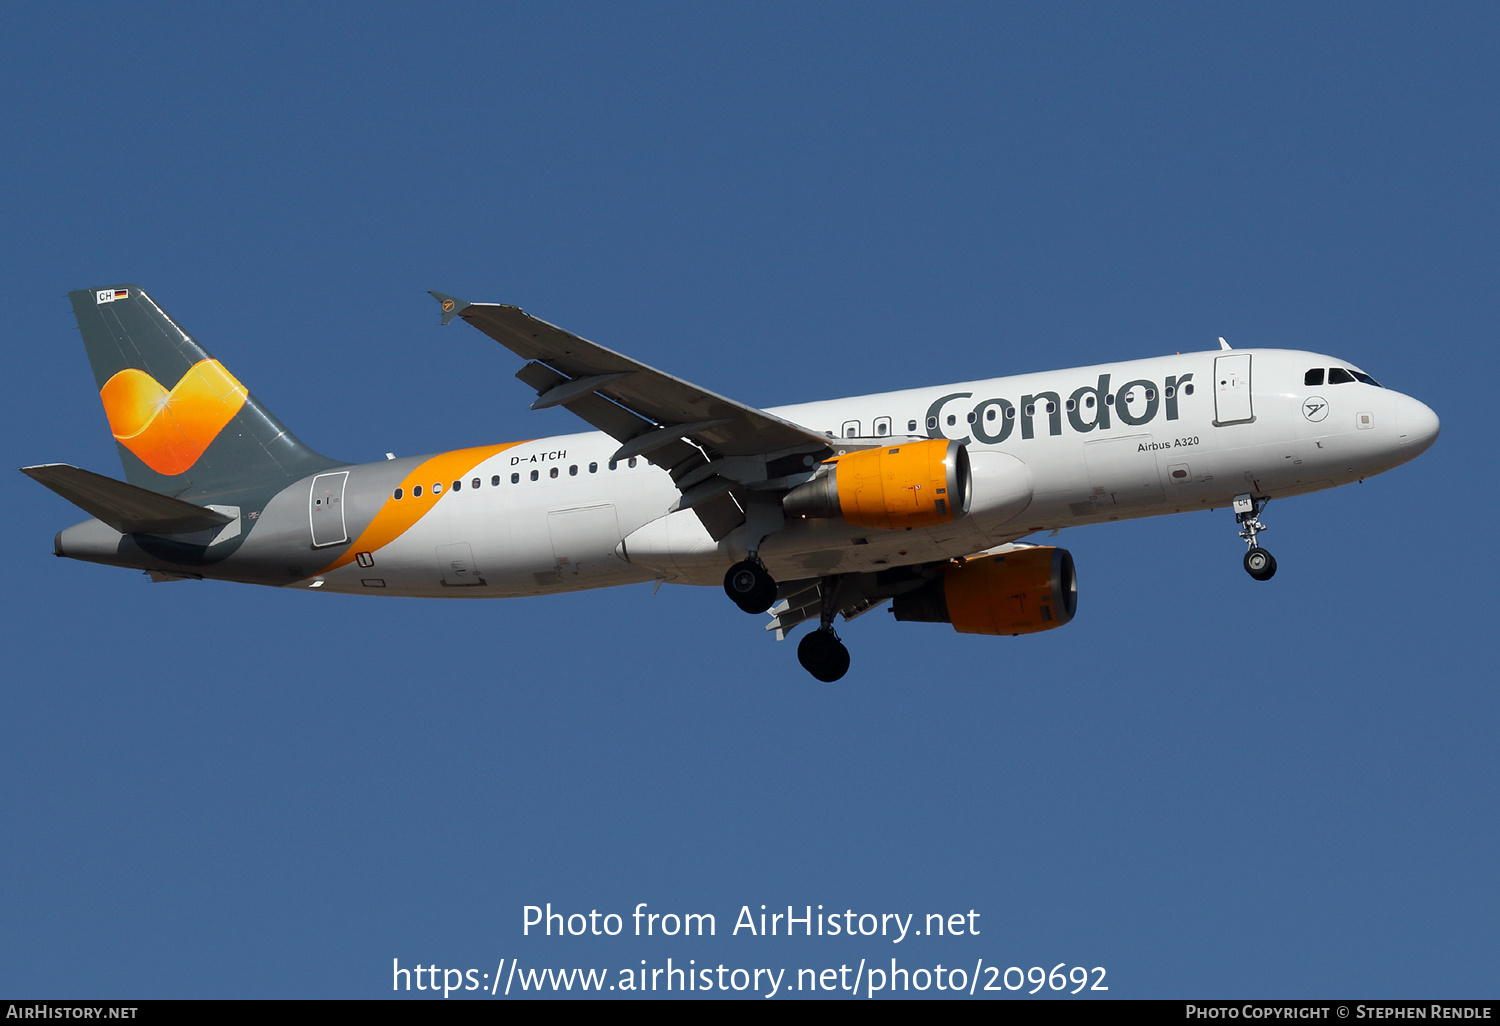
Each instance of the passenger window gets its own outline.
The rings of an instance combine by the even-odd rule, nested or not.
[[[418,485],[414,486],[412,491],[413,497],[420,497],[422,494],[422,486]]]
[[[1005,409],[1005,417],[1009,420],[1014,419],[1015,415],[1015,408],[1008,405]]]
[[[549,475],[550,478],[555,479],[559,476],[559,468],[555,467],[550,468]]]
[[[499,475],[493,475],[491,482],[492,486],[498,487],[501,483],[501,479]]]
[[[1323,385],[1325,370],[1322,368],[1314,368],[1307,371],[1304,377],[1304,385],[1310,387],[1315,387]]]
[[[514,484],[519,483],[520,477],[519,473],[512,473],[511,478],[511,483]]]
[[[471,481],[471,488],[477,489],[481,487],[482,482],[480,478],[476,477]]]
[[[891,434],[891,418],[887,417],[882,417],[875,420],[875,434],[878,436],[885,436]]]
[[[1049,415],[1057,412],[1057,408],[1055,403],[1049,400],[1046,405],[1046,411]]]
[[[1328,377],[1327,381],[1329,385],[1348,383],[1354,383],[1355,379],[1348,371],[1342,368],[1336,367],[1329,369]]]
[[[578,471],[578,467],[575,465],[570,465],[569,470],[570,476],[577,476]]]
[[[534,482],[539,480],[539,471],[535,470],[530,471],[530,480]]]
[[[608,468],[611,472],[617,469],[617,461],[613,459],[608,462]]]
[[[1192,383],[1188,383],[1183,386],[1183,394],[1191,396],[1194,392],[1194,386]]]
[[[394,493],[394,500],[401,500],[403,497],[403,488],[397,488]]]
[[[593,474],[597,472],[598,468],[597,462],[591,462],[589,465],[589,473]]]
[[[929,416],[926,421],[928,430],[935,430],[938,426],[938,419],[934,416]]]
[[[630,457],[628,461],[628,467],[633,468],[637,467],[638,457]]]
[[[1066,402],[1066,409],[1070,412],[1076,411],[1076,400],[1070,397]]]
[[[431,491],[433,495],[437,495],[441,494],[443,487],[440,482],[432,485]]]
[[[946,419],[949,426],[952,426],[956,424],[956,416],[952,414],[949,414]]]
[[[974,423],[976,419],[975,413],[971,412],[966,415],[966,422],[970,424]]]
[[[842,431],[843,437],[850,438],[859,436],[860,432],[859,421],[847,421],[843,423]]]
[[[917,420],[909,420],[907,429],[909,433],[915,433],[917,429]]]
[[[452,482],[452,491],[461,491],[462,487],[462,480],[456,480]]]
[[[996,409],[993,406],[986,410],[986,421],[994,421],[997,417]]]

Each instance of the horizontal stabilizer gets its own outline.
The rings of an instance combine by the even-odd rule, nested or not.
[[[21,468],[21,471],[122,534],[142,534],[165,535],[188,533],[222,526],[234,520],[232,516],[66,464],[50,464]]]

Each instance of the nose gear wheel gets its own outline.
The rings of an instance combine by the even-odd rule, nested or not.
[[[1268,528],[1259,521],[1259,515],[1270,499],[1257,499],[1248,493],[1234,497],[1233,505],[1240,528],[1239,535],[1247,543],[1248,549],[1243,562],[1246,572],[1254,579],[1260,581],[1268,580],[1275,574],[1277,566],[1275,559],[1269,552],[1258,545],[1257,535]]]
[[[1244,558],[1244,567],[1253,579],[1262,581],[1270,579],[1275,574],[1277,567],[1275,558],[1266,550],[1256,547],[1251,547],[1247,552]]]

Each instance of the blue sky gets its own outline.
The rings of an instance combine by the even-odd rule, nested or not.
[[[0,19],[0,285],[13,378],[1,413],[11,466],[57,461],[120,473],[64,292],[139,281],[312,447],[354,461],[576,430],[564,410],[530,413],[514,357],[462,325],[441,331],[427,289],[506,302],[715,390],[761,406],[1235,344],[1331,351],[1434,407],[1444,432],[1430,453],[1384,477],[1268,508],[1277,578],[1251,582],[1227,511],[1064,531],[1080,570],[1080,613],[1064,630],[1018,639],[976,638],[875,613],[844,628],[855,668],[838,686],[819,685],[716,590],[637,587],[534,600],[447,603],[294,593],[219,584],[152,585],[138,574],[54,559],[50,539],[77,511],[19,474],[6,475],[5,681],[0,693],[0,993],[15,996],[384,996],[392,959],[443,967],[699,965],[817,967],[898,957],[903,965],[1105,966],[1113,997],[1493,996],[1498,947],[1493,394],[1497,367],[1497,14],[1491,5],[551,5],[285,6],[212,10],[190,5],[11,5]],[[980,912],[981,936],[888,940],[726,937],[741,905],[884,913]],[[561,910],[714,912],[715,939],[523,938],[522,906],[550,902]]]

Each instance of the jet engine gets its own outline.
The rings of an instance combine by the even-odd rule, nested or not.
[[[968,455],[963,444],[948,439],[931,439],[853,452],[828,460],[815,477],[786,494],[782,507],[788,516],[828,518],[841,516],[852,526],[891,530],[932,527],[963,517],[969,510],[972,477]]]
[[[897,620],[952,623],[956,632],[993,635],[1017,635],[1053,629],[1069,622],[1076,612],[1077,590],[1073,559],[1067,549],[1039,546],[1016,549],[948,564],[934,580],[919,589],[893,598],[892,611]]]

